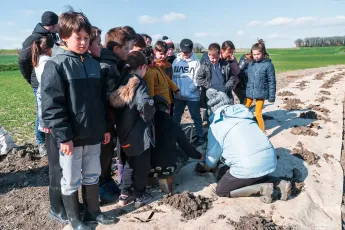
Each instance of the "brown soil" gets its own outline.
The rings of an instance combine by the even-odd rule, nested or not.
[[[321,90],[320,93],[321,94],[327,95],[331,95],[331,93],[330,92],[325,90]]]
[[[323,153],[323,157],[326,161],[328,164],[330,162],[329,158],[330,158],[334,159],[334,155],[325,153],[324,155]]]
[[[34,157],[38,149],[34,146],[26,143],[22,148],[12,150],[0,164],[0,221],[0,229],[6,230],[15,229],[62,229],[63,225],[51,220],[48,215],[49,207],[48,189],[47,188],[49,181],[47,161],[47,157],[44,157],[40,160]]]
[[[309,109],[314,109],[312,110],[318,111],[322,113],[327,116],[329,115],[327,114],[331,112],[326,108],[322,107],[319,105],[313,105],[311,104],[306,107]]]
[[[281,96],[294,96],[295,94],[289,91],[282,91],[284,92],[280,92],[276,95]]]
[[[314,80],[321,80],[325,77],[325,73],[324,72],[320,72],[322,73],[319,73],[315,76]]]
[[[343,76],[344,75],[337,75],[331,78],[331,79],[324,82],[324,84],[320,87],[323,88],[332,88],[335,83],[339,81],[340,81]]]
[[[321,167],[320,166],[318,163],[318,162],[320,158],[318,155],[304,148],[302,143],[300,142],[298,142],[296,146],[297,147],[293,149],[292,153],[293,155],[302,159],[308,163],[310,165],[314,165],[314,163],[317,167]]]
[[[309,112],[304,112],[300,114],[299,118],[306,119],[322,120],[326,121],[324,122],[326,123],[330,121],[330,119],[328,118],[323,117],[315,112],[313,111],[307,111]]]
[[[186,192],[181,193],[183,194],[179,194],[171,195],[172,194],[165,195],[161,201],[159,201],[159,205],[163,205],[163,204],[171,206],[178,210],[182,211],[182,217],[186,219],[194,219],[201,216],[201,215],[209,210],[212,206],[213,200],[199,195],[195,197],[192,193]]]
[[[292,186],[291,195],[295,197],[299,195],[301,192],[305,190],[304,186],[304,182],[302,180],[302,175],[301,171],[297,168],[294,168],[293,171],[293,175],[292,182],[291,180]]]
[[[297,88],[302,89],[300,90],[306,89],[304,88],[308,85],[306,84],[310,82],[307,81],[303,81],[299,83],[296,87]]]
[[[292,98],[294,99],[285,98],[284,101],[285,106],[283,108],[287,110],[299,110],[303,108],[298,104],[303,104],[300,99],[298,99]]]
[[[305,135],[312,136],[318,136],[318,133],[313,130],[309,127],[299,126],[294,126],[290,131],[291,134],[296,135],[302,135],[307,136]]]
[[[235,228],[235,230],[290,230],[293,228],[289,227],[283,227],[276,225],[270,217],[264,217],[262,216],[258,213],[254,214],[256,215],[250,214],[247,216],[242,216],[238,222],[233,221],[229,218],[227,222]]]
[[[321,97],[316,99],[316,101],[321,103],[327,100],[331,100],[329,99],[331,98],[323,96]]]

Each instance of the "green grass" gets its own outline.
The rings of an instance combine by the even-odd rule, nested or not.
[[[306,48],[280,49],[268,49],[268,52],[272,61],[275,66],[276,72],[282,72],[301,69],[315,68],[324,66],[341,64],[345,64],[345,47],[313,47],[311,48]],[[234,53],[238,61],[243,54],[241,53]],[[201,58],[201,53],[197,55]]]
[[[18,55],[8,54],[2,55],[4,54],[0,54],[0,72],[7,71],[12,71],[19,70],[18,63]]]
[[[19,71],[6,71],[4,72],[0,72],[0,125],[4,127],[13,136],[16,141],[21,142],[25,142],[29,140],[32,142],[34,138],[35,112],[36,111],[33,92],[31,86],[24,80]]]
[[[0,49],[0,55],[16,55],[17,54],[17,50],[13,49],[15,50],[12,50]]]

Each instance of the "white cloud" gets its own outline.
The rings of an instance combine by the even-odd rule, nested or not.
[[[242,36],[246,33],[242,30],[238,30],[240,31],[237,31],[236,35],[237,33],[237,36]]]
[[[25,15],[26,14],[28,16],[36,14],[36,11],[28,9],[23,11]]]
[[[310,26],[314,27],[321,26],[330,26],[345,25],[345,16],[343,15],[338,15],[340,16],[330,17],[301,17],[297,18],[281,17],[274,18],[270,20],[266,21],[252,21],[247,24],[248,27],[254,27],[258,26],[265,27],[276,27],[280,26],[295,27],[301,27]]]
[[[209,36],[210,35],[206,32],[197,32],[199,33],[195,33],[195,37],[200,38],[204,38]]]
[[[184,20],[188,17],[187,16],[181,13],[171,12],[170,13],[163,15],[160,17],[155,17],[147,15],[140,16],[139,19],[139,23],[142,24],[152,24],[161,22],[168,23],[174,21],[180,20]]]
[[[151,36],[153,40],[157,40],[162,38],[162,35],[160,34],[153,34],[155,35],[151,35]]]

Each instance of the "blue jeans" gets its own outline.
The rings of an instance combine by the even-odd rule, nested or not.
[[[45,142],[45,133],[38,130],[39,122],[38,112],[37,95],[37,88],[33,88],[34,95],[35,99],[36,107],[36,115],[35,130],[36,140],[36,144],[44,144]]]
[[[202,120],[200,112],[200,102],[198,101],[189,101],[185,100],[175,99],[174,103],[174,107],[173,120],[178,124],[180,124],[182,115],[183,115],[185,107],[188,106],[189,111],[194,122],[196,133],[198,137],[203,137],[204,135],[203,136]]]

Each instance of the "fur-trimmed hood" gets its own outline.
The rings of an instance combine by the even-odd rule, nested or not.
[[[111,94],[110,99],[110,104],[115,108],[121,108],[131,103],[135,95],[135,93],[136,89],[140,82],[140,79],[136,76],[132,77],[130,77],[126,85],[121,86],[115,91]]]

